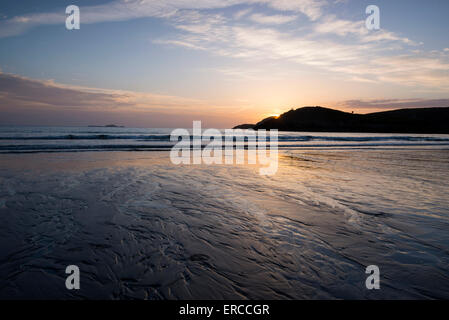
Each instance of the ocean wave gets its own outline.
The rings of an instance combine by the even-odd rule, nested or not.
[[[119,149],[123,150],[134,149],[168,149],[173,147],[173,145],[149,145],[127,144],[119,144],[117,145],[111,144],[107,145],[8,145],[0,146],[0,152],[5,151],[37,151],[60,150],[104,150]]]
[[[279,136],[279,141],[325,141],[348,142],[356,142],[387,141],[401,141],[420,142],[418,141],[427,142],[449,142],[449,138],[438,137],[408,136],[375,136],[359,137],[349,136],[345,137],[341,136]]]
[[[26,153],[35,152],[67,152],[90,151],[166,151],[171,150],[175,143],[171,144],[113,144],[97,145],[93,144],[79,145],[54,145],[50,144],[44,145],[0,145],[0,153]],[[447,143],[362,143],[330,144],[282,144],[278,146],[278,150],[313,148],[328,148],[353,149],[366,148],[395,147],[449,147],[449,142]],[[236,146],[234,143],[233,147],[239,149],[248,149],[248,145]],[[202,148],[206,147],[208,144],[202,144]],[[189,148],[192,150],[195,148],[191,147]],[[227,146],[223,145],[223,149]]]
[[[0,137],[0,140],[54,140],[123,140],[121,139],[130,140],[145,140],[166,141],[170,141],[170,135],[111,135],[105,134],[85,135],[67,134],[69,135],[45,136],[12,136]]]
[[[287,136],[279,135],[278,140],[280,141],[303,142],[318,141],[353,142],[377,142],[388,141],[421,142],[449,142],[449,137],[416,136],[367,136],[363,137],[353,136],[317,136],[305,135],[297,136],[289,135]],[[70,134],[63,134],[65,135],[41,136],[0,136],[0,140],[14,140],[18,141],[35,140],[125,140],[148,141],[170,141],[170,135],[166,134],[136,135],[129,135],[125,134],[121,135],[99,134],[88,135]],[[199,137],[190,135],[190,139],[199,139]],[[266,140],[270,140],[269,135]]]

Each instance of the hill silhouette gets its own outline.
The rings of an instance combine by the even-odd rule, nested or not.
[[[305,107],[294,110],[293,109],[277,117],[269,117],[252,126],[247,124],[234,128],[252,128],[256,130],[263,129],[277,129],[280,131],[298,131],[321,132],[359,132],[382,133],[449,133],[449,107],[445,108],[432,108],[404,109],[366,114],[355,114],[316,106],[318,107]]]

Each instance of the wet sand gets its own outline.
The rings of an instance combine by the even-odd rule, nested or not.
[[[175,166],[170,163],[167,152],[115,152],[0,155],[0,299],[128,299],[360,299],[449,298],[449,254],[447,182],[448,151],[316,151],[310,150],[282,154],[278,174],[272,177],[260,176],[255,166]],[[381,291],[368,291],[365,286],[365,267],[372,264],[378,264],[382,273]],[[81,291],[70,291],[65,288],[65,267],[72,264],[79,266],[81,273]]]

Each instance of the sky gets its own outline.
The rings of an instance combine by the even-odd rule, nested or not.
[[[350,112],[363,113],[410,107],[449,107],[449,21],[446,16],[449,11],[449,1],[445,0],[211,0],[80,0],[24,0],[18,1],[1,0],[0,8],[0,125],[103,125],[112,123],[133,127],[192,127],[192,120],[201,120],[206,127],[224,128],[243,123],[254,123],[264,118],[303,106],[318,105]],[[69,4],[80,7],[80,30],[66,30],[66,8]],[[380,30],[367,30],[365,22],[368,16],[365,11],[369,4],[380,8]]]

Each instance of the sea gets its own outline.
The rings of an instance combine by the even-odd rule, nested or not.
[[[256,166],[244,165],[174,165],[169,158],[171,129],[146,129],[90,127],[0,127],[0,299],[276,299],[449,299],[449,135],[343,133],[279,132],[279,168],[275,175],[262,176]],[[71,265],[79,266],[81,290],[66,289],[66,268]],[[372,266],[379,270],[378,289],[369,285]]]
[[[110,127],[12,127],[2,126],[0,130],[0,152],[4,153],[19,152],[98,151],[116,150],[129,151],[169,150],[176,142],[169,141],[173,129],[167,128],[154,129]],[[421,134],[383,134],[361,133],[327,133],[305,132],[279,132],[279,148],[284,149],[317,148],[373,148],[436,147],[449,147],[449,135]],[[221,130],[224,137],[226,130]],[[192,129],[188,129],[191,134]]]

